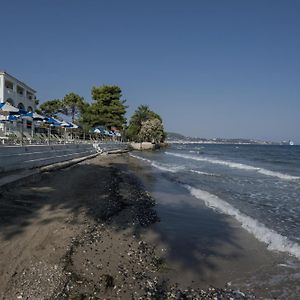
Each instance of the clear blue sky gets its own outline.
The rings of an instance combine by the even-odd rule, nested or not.
[[[208,137],[241,137],[273,140],[292,139],[300,144],[300,1],[276,0],[241,1],[219,0],[206,1],[196,0],[183,1],[169,0],[134,1],[70,0],[0,0],[0,18],[2,26],[0,52],[0,67],[35,88],[41,101],[62,97],[71,90],[90,100],[90,90],[93,85],[116,84],[122,88],[124,96],[128,101],[130,115],[139,104],[146,104],[162,115],[167,130],[195,136]]]

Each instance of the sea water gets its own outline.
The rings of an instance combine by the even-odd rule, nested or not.
[[[296,261],[300,261],[300,146],[250,145],[185,144],[174,144],[163,150],[148,152],[133,152],[131,156],[140,159],[160,172],[164,179],[175,183],[184,188],[189,195],[200,202],[208,208],[235,219],[243,228],[261,242],[271,251],[275,253],[282,253]],[[289,262],[281,264],[289,267]]]

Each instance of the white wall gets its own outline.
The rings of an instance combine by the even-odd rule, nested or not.
[[[28,92],[32,93],[34,97],[35,96],[34,92],[23,85],[12,77],[6,74],[2,75],[0,75],[0,101],[3,102],[8,101],[6,100],[11,99],[13,100],[13,104],[17,107],[19,103],[23,103],[25,110],[28,110],[28,107],[31,107],[35,112],[35,107],[36,107],[34,98],[31,100],[27,98],[27,92]],[[5,88],[5,80],[7,80],[13,83],[13,90]],[[25,90],[24,91],[23,95],[20,95],[17,91],[17,85],[23,88]]]
[[[0,103],[3,103],[4,101],[4,76],[0,74]]]

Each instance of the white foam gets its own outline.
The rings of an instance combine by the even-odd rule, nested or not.
[[[168,172],[175,173],[184,169],[184,167],[182,166],[172,166],[165,164],[158,163],[148,159],[138,156],[134,155],[130,153],[130,156],[137,159],[144,161],[146,161],[148,163],[152,166],[162,171]]]
[[[287,237],[281,235],[273,230],[268,228],[263,224],[252,218],[242,213],[237,209],[225,201],[221,199],[217,196],[202,190],[194,188],[186,184],[185,186],[193,196],[203,201],[204,201],[205,205],[209,207],[217,210],[223,213],[234,217],[237,221],[241,223],[242,227],[255,236],[258,240],[267,244],[269,250],[284,252],[288,253],[300,259],[300,245],[296,243],[289,241]]]
[[[281,179],[288,180],[299,180],[300,178],[300,177],[296,176],[288,175],[289,174],[285,174],[278,172],[272,171],[265,169],[261,168],[257,171],[260,173],[264,175],[270,176],[277,177]]]
[[[275,177],[286,180],[299,180],[300,178],[299,176],[294,176],[278,172],[272,171],[262,168],[252,166],[239,163],[235,163],[235,162],[213,159],[201,156],[197,156],[181,154],[168,152],[165,152],[165,154],[183,158],[188,159],[200,161],[205,161],[210,163],[228,166],[228,167],[233,168],[250,171],[255,171],[264,175],[269,176]]]
[[[201,171],[191,169],[190,172],[195,173],[200,175],[213,176],[220,176],[218,175],[213,173],[209,173]]]

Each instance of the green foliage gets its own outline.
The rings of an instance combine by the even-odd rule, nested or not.
[[[98,87],[93,87],[92,92],[92,97],[95,102],[90,105],[85,105],[82,110],[82,116],[80,122],[85,123],[87,127],[104,126],[110,128],[114,126],[120,129],[122,129],[126,123],[125,115],[127,106],[125,104],[126,100],[121,100],[122,94],[121,89],[117,86],[109,86],[105,85]]]
[[[64,108],[64,112],[66,115],[70,115],[72,118],[72,122],[74,122],[76,117],[78,118],[83,108],[85,101],[84,103],[84,98],[74,93],[70,93],[66,95],[65,96],[62,101],[62,104]]]
[[[46,116],[55,117],[56,117],[58,113],[63,113],[64,111],[64,106],[61,100],[57,99],[53,99],[55,100],[51,100],[47,101],[40,105],[39,109],[37,110],[42,114]]]
[[[78,122],[85,132],[86,131],[87,131],[93,127],[91,124],[92,124],[93,112],[89,103],[85,102],[84,102],[82,107],[81,108],[81,112],[80,117],[78,121]]]
[[[158,143],[163,141],[165,137],[164,129],[161,121],[157,118],[153,118],[143,122],[139,133],[138,136],[139,140],[147,142]]]
[[[161,142],[165,139],[165,135],[162,123],[161,117],[156,113],[150,110],[148,106],[142,105],[137,108],[130,120],[129,125],[127,129],[126,134],[129,139],[133,141],[148,141]]]

